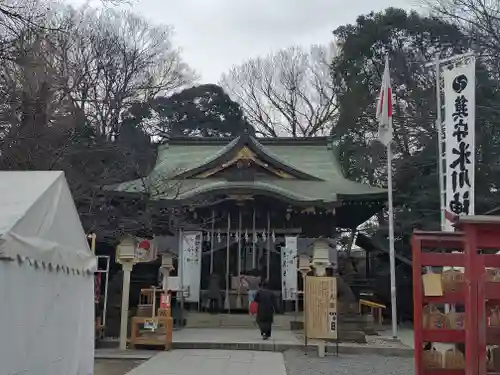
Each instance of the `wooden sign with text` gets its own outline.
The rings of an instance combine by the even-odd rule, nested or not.
[[[305,279],[304,293],[305,303],[305,334],[307,338],[314,339],[322,339],[326,340],[331,339],[337,340],[338,336],[337,296],[337,281],[335,277],[327,277],[307,276]]]

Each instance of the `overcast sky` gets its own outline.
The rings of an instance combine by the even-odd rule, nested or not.
[[[133,0],[132,9],[154,22],[172,25],[175,29],[175,44],[183,49],[183,57],[189,65],[195,69],[201,77],[202,82],[217,82],[221,74],[235,64],[238,64],[249,58],[267,54],[271,51],[297,44],[307,46],[311,44],[326,44],[332,41],[332,30],[341,25],[354,22],[357,16],[372,11],[379,11],[391,6],[409,9],[416,0]],[[65,0],[73,4],[84,4],[87,0]]]

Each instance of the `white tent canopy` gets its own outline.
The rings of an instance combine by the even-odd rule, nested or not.
[[[94,335],[94,272],[97,262],[91,252],[63,172],[0,172],[0,299],[2,303],[0,310],[0,365],[2,375],[93,375]]]
[[[69,189],[64,176],[63,172],[36,172],[0,172],[0,256],[20,259],[55,267],[59,266],[84,272],[93,272],[95,268],[95,259],[92,255]]]

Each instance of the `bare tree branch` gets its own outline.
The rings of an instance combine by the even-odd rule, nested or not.
[[[86,115],[101,136],[112,137],[117,134],[123,114],[131,103],[137,100],[172,92],[192,82],[196,76],[181,59],[178,50],[173,48],[171,41],[172,31],[170,27],[149,25],[146,20],[129,12],[107,9],[99,11],[90,9],[83,9],[77,14],[72,15],[74,26],[71,39],[71,48],[67,49],[67,43],[61,43],[61,55],[65,64],[70,96],[75,106]]]
[[[500,60],[497,58],[500,53],[500,0],[425,0],[425,4],[429,7],[434,14],[456,25],[468,35],[471,39],[474,47],[481,55],[485,64],[497,78],[500,77]]]
[[[337,103],[330,77],[330,65],[334,49],[321,46],[313,46],[307,51],[297,47],[292,47],[264,57],[249,60],[240,66],[233,67],[230,72],[222,76],[220,84],[242,107],[249,121],[261,135],[275,137],[282,135],[289,135],[295,137],[322,135],[328,134],[336,119],[337,111]]]

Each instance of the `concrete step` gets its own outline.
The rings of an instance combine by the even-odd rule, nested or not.
[[[200,312],[188,312],[186,318],[186,328],[219,328],[248,329],[257,328],[255,317],[245,314],[212,314]],[[339,326],[339,339],[344,342],[349,342],[366,343],[365,333],[360,329],[358,325],[354,324],[353,319],[342,319],[345,323]],[[274,316],[273,330],[278,331],[289,331],[293,328],[299,331],[303,330],[303,326],[302,317],[291,314],[278,314]]]
[[[215,314],[192,312],[188,312],[186,319],[186,328],[252,328],[256,327],[255,317],[247,314]],[[293,316],[281,315],[276,315],[274,319],[273,329],[280,330],[290,330],[290,321],[293,320]]]

